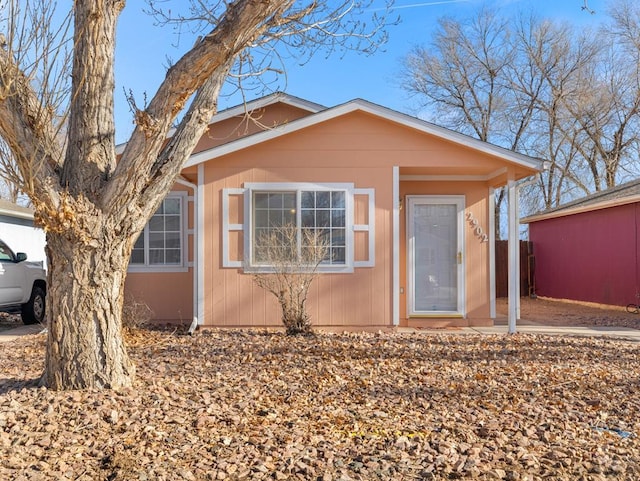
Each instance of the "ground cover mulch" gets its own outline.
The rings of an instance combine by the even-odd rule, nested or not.
[[[517,480],[640,479],[640,367],[637,344],[611,339],[516,335],[489,336],[448,334],[320,334],[312,337],[290,338],[280,332],[204,330],[191,337],[176,331],[136,331],[128,337],[130,354],[138,366],[135,387],[119,391],[55,392],[36,386],[43,362],[45,335],[31,335],[0,346],[0,479],[5,480],[324,480],[494,479]]]

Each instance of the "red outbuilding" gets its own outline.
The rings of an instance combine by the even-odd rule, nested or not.
[[[640,221],[640,179],[583,198],[554,209],[522,219],[522,223],[528,223],[535,259],[535,292],[539,296],[621,306],[637,301],[637,296],[640,291],[640,239],[638,232]]]

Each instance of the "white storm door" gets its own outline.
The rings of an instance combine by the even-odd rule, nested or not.
[[[407,222],[408,234],[409,315],[418,316],[432,315],[437,316],[464,316],[464,279],[463,256],[464,196],[408,196]]]

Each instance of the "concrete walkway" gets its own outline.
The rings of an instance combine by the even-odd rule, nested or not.
[[[608,337],[627,340],[636,342],[640,342],[640,330],[622,327],[600,326],[583,327],[573,326],[557,326],[535,325],[517,325],[517,333],[553,335],[598,337]],[[508,326],[504,325],[496,325],[489,327],[481,327],[463,328],[462,330],[468,333],[487,334],[504,334],[508,333]]]
[[[14,340],[22,336],[32,334],[36,334],[42,332],[46,327],[40,324],[36,324],[32,325],[24,325],[16,328],[0,331],[0,343],[5,342],[9,342]]]

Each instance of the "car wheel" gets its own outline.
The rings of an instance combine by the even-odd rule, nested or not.
[[[32,291],[31,296],[28,302],[22,305],[21,316],[24,324],[31,324],[42,323],[45,315],[45,293],[43,289],[39,287],[34,287]]]

